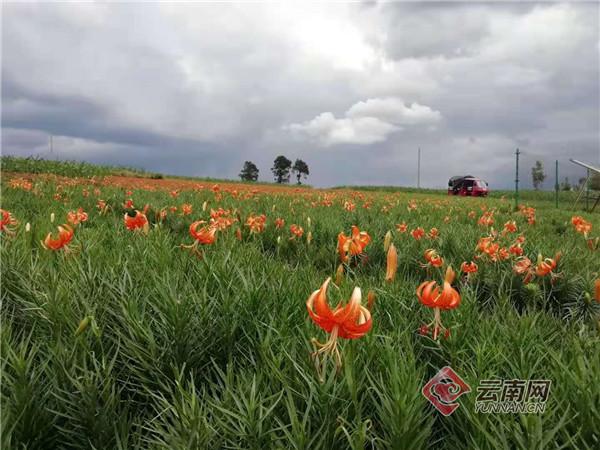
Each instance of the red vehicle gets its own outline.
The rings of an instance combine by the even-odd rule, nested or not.
[[[468,175],[466,176],[456,176],[449,179],[448,186],[448,195],[475,196],[487,196],[489,192],[488,183],[476,177]]]

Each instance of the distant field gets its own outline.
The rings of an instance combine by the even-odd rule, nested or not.
[[[86,177],[109,176],[138,177],[156,179],[168,178],[175,180],[185,180],[209,182],[234,183],[253,186],[272,185],[274,183],[258,182],[243,182],[236,180],[219,179],[207,177],[177,176],[148,172],[141,169],[113,166],[94,165],[86,162],[49,160],[32,158],[24,158],[8,156],[4,156],[0,159],[2,172],[33,173],[31,174],[48,173],[70,177]],[[432,189],[396,186],[337,186],[332,189],[355,190],[367,192],[397,192],[421,194],[446,195],[446,190],[440,189]],[[554,191],[545,191],[525,190],[520,192],[521,201],[552,202],[556,201]],[[559,203],[561,208],[570,208],[576,200],[577,191],[559,191]],[[490,198],[502,198],[511,199],[514,195],[514,191],[496,190],[492,188],[490,194]],[[296,187],[295,184],[285,184],[281,187]],[[580,207],[584,207],[585,202],[581,200]],[[312,187],[303,183],[302,188]],[[600,195],[600,193],[593,192],[594,195]]]
[[[386,186],[342,186],[335,189],[354,189],[369,192],[392,192],[417,193],[439,195],[447,195],[446,189],[432,189],[408,187]],[[523,201],[546,202],[555,202],[555,192],[544,190],[523,190],[519,192],[519,198]],[[559,204],[563,207],[570,207],[577,198],[578,191],[559,191]],[[510,199],[514,198],[514,191],[506,190],[496,190],[492,187],[490,191],[489,197],[498,199],[503,198]],[[598,192],[591,192],[595,195],[600,195]]]
[[[2,449],[203,449],[236,448],[268,449],[463,448],[561,448],[596,449],[600,443],[600,295],[593,288],[600,277],[599,214],[578,213],[580,220],[562,204],[558,210],[538,192],[515,212],[510,198],[462,198],[427,192],[357,188],[331,190],[152,177],[146,173],[91,165],[2,158],[2,197],[1,274]],[[476,389],[484,379],[552,381],[544,414],[475,413]],[[461,405],[449,418],[439,414],[420,392],[426,382],[447,364],[473,389],[456,401]],[[417,288],[427,280],[441,284],[449,265],[457,272],[450,285],[461,299],[439,313],[446,332],[434,337],[436,310],[417,298]],[[314,303],[309,317],[306,300],[332,276],[327,295],[329,307],[348,302],[355,286],[362,289],[362,307],[332,318],[321,303]],[[384,280],[395,259],[383,247],[387,233],[397,251],[395,279]],[[320,354],[330,358],[322,368],[311,355],[319,348],[311,339],[334,346]],[[476,272],[467,275],[463,262],[476,264]],[[352,225],[367,234],[351,237]],[[345,339],[342,331],[355,330],[354,339]],[[340,351],[341,364],[337,367],[335,349]]]
[[[45,173],[69,177],[80,177],[85,178],[111,176],[126,177],[136,177],[154,179],[160,179],[167,178],[175,180],[191,180],[207,182],[220,182],[253,185],[269,185],[274,183],[258,182],[243,182],[239,180],[231,180],[206,177],[180,176],[149,172],[142,169],[117,166],[111,166],[91,164],[86,162],[74,161],[53,160],[34,158],[26,158],[10,156],[1,156],[0,161],[2,172],[9,173],[34,174],[41,174]],[[296,186],[295,184],[286,184],[281,187]],[[311,187],[303,184],[302,187]]]

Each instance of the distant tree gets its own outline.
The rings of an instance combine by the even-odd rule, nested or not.
[[[546,176],[544,172],[543,165],[542,161],[537,160],[533,168],[531,169],[532,175],[532,180],[534,189],[538,190],[543,183],[546,178]]]
[[[572,187],[569,181],[568,177],[565,177],[564,182],[561,184],[560,189],[564,191],[571,191],[572,189]]]
[[[271,169],[277,183],[288,183],[290,176],[290,170],[293,163],[283,155],[279,155],[274,161],[274,165]]]
[[[592,173],[588,181],[590,190],[596,190],[594,191],[600,190],[600,174],[596,173]],[[585,187],[585,186],[587,178],[585,177],[581,177],[578,181],[578,189],[586,188]]]
[[[249,161],[245,161],[243,168],[239,175],[242,181],[257,181],[259,173],[259,169],[257,167],[253,162]]]
[[[292,170],[295,174],[297,179],[297,184],[301,185],[301,177],[304,176],[305,180],[309,174],[309,168],[307,164],[302,160],[298,159],[296,159],[292,168]]]

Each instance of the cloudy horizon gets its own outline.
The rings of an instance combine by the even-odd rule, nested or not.
[[[273,181],[270,168],[277,154],[305,160],[310,168],[309,184],[321,187],[340,185],[416,185],[417,149],[422,148],[421,187],[443,188],[450,176],[469,173],[487,179],[492,189],[510,188],[514,179],[514,150],[520,147],[523,185],[531,188],[530,168],[537,159],[543,161],[548,177],[545,188],[554,186],[554,160],[560,160],[561,182],[566,175],[573,184],[586,172],[567,161],[570,157],[600,166],[599,66],[600,36],[598,2],[553,3],[475,2],[377,3],[379,2],[322,4],[234,3],[209,4],[129,3],[4,3],[2,14],[2,154],[59,158],[136,167],[176,175],[236,178],[245,160],[255,161],[260,170],[259,181]],[[53,153],[48,147],[53,135]]]

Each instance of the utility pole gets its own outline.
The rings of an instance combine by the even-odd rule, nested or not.
[[[555,171],[555,207],[558,208],[559,192],[559,184],[558,165],[558,160],[556,160]]]
[[[519,158],[520,152],[518,148],[517,148],[515,153],[516,157],[516,166],[515,187],[515,210],[519,209],[518,208],[519,200]]]
[[[418,149],[418,158],[417,177],[417,188],[420,188],[420,170],[421,154],[421,150],[419,146]]]

